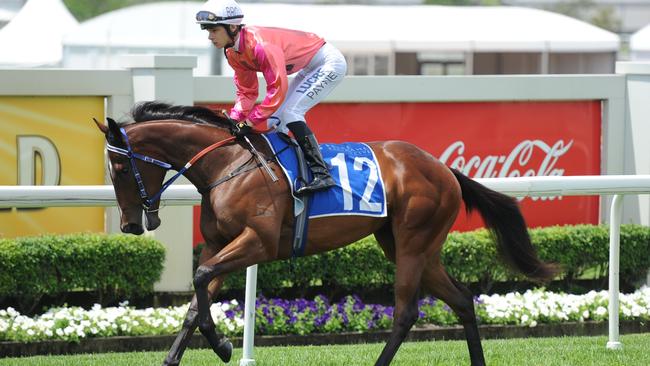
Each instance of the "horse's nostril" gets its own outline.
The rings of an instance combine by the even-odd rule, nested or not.
[[[152,231],[159,227],[161,223],[161,222],[160,218],[156,215],[152,214],[145,214],[145,221],[147,229],[147,230]]]
[[[129,233],[137,235],[140,235],[144,233],[144,229],[142,225],[131,223],[128,224],[123,226],[122,227],[121,229],[123,233]]]

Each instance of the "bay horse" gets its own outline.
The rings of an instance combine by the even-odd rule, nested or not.
[[[254,158],[248,141],[231,136],[232,122],[225,114],[196,106],[175,106],[158,102],[143,102],[135,105],[131,111],[132,122],[120,124],[109,118],[107,125],[94,121],[106,137],[111,177],[121,214],[121,230],[125,233],[142,234],[144,230],[142,218],[144,212],[146,229],[153,230],[161,224],[158,215],[160,193],[171,183],[163,181],[167,170],[173,169],[184,175],[202,194],[200,229],[206,244],[200,256],[200,264],[193,278],[195,293],[180,331],[164,361],[163,365],[178,365],[194,331],[197,327],[222,361],[229,362],[232,352],[232,342],[217,332],[208,308],[227,275],[252,265],[291,257],[294,217],[292,198],[287,180],[272,181],[267,171]],[[385,186],[387,213],[386,217],[346,216],[321,217],[310,219],[305,256],[336,249],[373,234],[387,258],[396,265],[394,288],[395,297],[394,320],[389,337],[375,365],[389,365],[418,316],[417,302],[422,290],[445,302],[457,315],[464,328],[472,365],[484,365],[485,361],[474,309],[472,292],[449,275],[441,262],[441,249],[463,203],[467,211],[477,210],[495,237],[503,260],[514,269],[535,281],[548,281],[556,272],[555,265],[541,261],[531,243],[523,216],[515,199],[492,190],[446,166],[430,154],[411,144],[399,141],[368,142],[378,161]],[[271,150],[259,134],[250,134],[250,140],[277,176],[284,176]]]

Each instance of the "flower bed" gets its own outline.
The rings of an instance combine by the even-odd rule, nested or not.
[[[180,307],[136,309],[125,304],[119,307],[102,308],[98,304],[88,311],[78,307],[68,308],[54,308],[39,316],[32,318],[21,315],[13,309],[0,310],[0,341],[14,341],[25,342],[45,340],[59,340],[78,341],[83,338],[96,337],[154,335],[175,334],[180,328],[189,304]],[[326,333],[378,330],[391,328],[394,307],[364,304],[357,296],[349,296],[336,303],[329,303],[325,297],[318,296],[312,300],[299,299],[291,300],[258,298],[256,305],[256,334],[268,335]],[[567,322],[602,321],[607,319],[608,293],[592,291],[584,295],[559,294],[540,290],[533,290],[522,293],[511,293],[504,295],[481,295],[475,299],[475,307],[480,324],[506,324],[530,326]],[[243,305],[234,300],[230,302],[216,303],[211,306],[211,313],[219,331],[232,336],[242,335],[243,329]],[[620,319],[625,320],[650,320],[650,287],[644,287],[631,294],[620,294]],[[442,326],[457,324],[457,318],[444,303],[429,297],[420,301],[418,325],[432,324]]]

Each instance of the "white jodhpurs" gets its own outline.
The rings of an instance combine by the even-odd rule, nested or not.
[[[286,133],[289,132],[285,124],[298,121],[305,121],[305,115],[308,110],[321,101],[341,82],[347,71],[347,64],[341,52],[329,43],[325,43],[306,67],[299,71],[289,84],[286,98],[280,107],[268,120],[269,127],[276,125],[279,131]]]

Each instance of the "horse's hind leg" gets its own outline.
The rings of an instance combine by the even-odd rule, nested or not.
[[[440,228],[435,225],[432,229],[427,219],[418,223],[413,220],[406,224],[409,215],[402,215],[396,214],[389,231],[387,226],[375,234],[388,259],[396,263],[395,285],[395,305],[393,325],[389,339],[375,365],[389,365],[410,330],[418,318],[418,297],[422,274],[432,249],[437,241],[436,234]]]
[[[166,358],[162,364],[166,366],[172,366],[179,365],[182,357],[190,341],[192,336],[198,325],[198,308],[196,294],[192,300],[181,329],[176,338]],[[223,282],[223,277],[216,277],[208,286],[208,290],[210,298],[214,297],[220,288]]]
[[[419,284],[423,266],[425,261],[422,255],[398,255],[396,258],[395,302],[394,317],[392,331],[388,341],[382,351],[375,365],[389,365],[411,328],[418,319],[418,306],[417,308]]]
[[[432,258],[425,269],[422,278],[422,284],[425,290],[429,291],[433,296],[447,304],[456,314],[459,318],[464,328],[472,366],[486,365],[478,329],[474,306],[472,293],[463,285],[448,274],[438,258]]]

